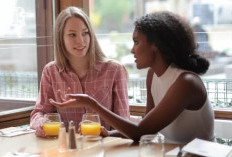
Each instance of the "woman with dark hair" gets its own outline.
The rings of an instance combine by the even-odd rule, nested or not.
[[[207,92],[199,74],[204,74],[207,70],[209,66],[209,62],[204,58],[198,55],[196,48],[196,44],[191,26],[183,19],[177,15],[170,12],[156,12],[142,17],[135,22],[135,28],[133,34],[134,45],[131,51],[134,55],[136,64],[138,69],[149,68],[146,81],[147,87],[147,97],[146,114],[142,120],[137,124],[122,118],[100,105],[95,99],[87,95],[68,94],[66,102],[61,103],[50,100],[52,104],[59,108],[74,106],[78,107],[87,106],[95,111],[123,135],[136,141],[138,141],[143,134],[153,134],[159,132],[164,135],[168,142],[179,143],[186,143],[195,138],[199,138],[207,140],[213,140],[214,136],[214,113],[208,99]]]

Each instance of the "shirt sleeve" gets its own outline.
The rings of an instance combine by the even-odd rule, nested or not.
[[[43,123],[43,117],[45,113],[47,113],[55,111],[55,107],[53,106],[49,103],[49,99],[52,98],[54,99],[54,94],[52,86],[49,72],[48,67],[45,67],[43,70],[40,84],[40,88],[35,106],[35,107],[31,114],[30,122],[30,126],[31,128],[36,130],[36,135],[39,136],[43,134],[42,127],[41,127]]]
[[[129,107],[128,90],[128,74],[124,66],[120,65],[117,69],[115,77],[115,79],[113,87],[113,111],[120,116],[126,118],[124,119],[129,119],[130,114],[129,111]]]

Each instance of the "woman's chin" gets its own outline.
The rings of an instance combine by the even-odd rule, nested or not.
[[[137,66],[136,65],[137,69],[142,69],[144,68],[138,65]]]

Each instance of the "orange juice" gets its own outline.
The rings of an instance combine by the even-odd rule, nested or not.
[[[101,130],[101,126],[100,123],[94,122],[91,122],[87,123],[82,123],[81,126],[81,131],[83,135],[100,135]]]
[[[58,136],[60,126],[60,122],[45,122],[43,125],[43,129],[45,133],[46,136]]]

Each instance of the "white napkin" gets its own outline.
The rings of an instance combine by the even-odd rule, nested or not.
[[[180,150],[180,147],[177,147],[165,153],[165,157],[176,157],[178,154]]]
[[[11,137],[24,134],[35,132],[35,130],[31,129],[30,128],[28,125],[26,126],[10,127],[9,128],[1,129],[0,130],[0,136]]]
[[[2,157],[38,157],[41,155],[37,154],[33,154],[20,152],[11,153],[13,152],[9,152],[7,153]]]
[[[198,139],[196,138],[183,147],[182,151],[203,156],[212,157],[227,157],[232,151],[232,147],[225,145],[217,143],[204,140]]]

